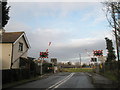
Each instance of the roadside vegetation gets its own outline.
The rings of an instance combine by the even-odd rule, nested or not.
[[[118,65],[120,65],[120,63],[117,61],[113,61],[115,62],[106,62],[105,65],[104,64],[102,68],[101,68],[99,73],[104,76],[113,81],[114,82],[118,82],[119,80],[119,71],[118,73],[119,69],[118,71]]]
[[[105,73],[101,73],[102,75],[113,81],[117,82],[118,78],[117,77],[114,73],[111,73],[111,71],[106,71]]]
[[[62,72],[92,72],[93,71],[92,68],[62,68]]]

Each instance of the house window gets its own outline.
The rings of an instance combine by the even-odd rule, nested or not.
[[[19,41],[19,51],[23,51],[23,43],[20,43]]]

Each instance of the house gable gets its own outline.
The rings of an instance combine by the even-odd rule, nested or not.
[[[13,61],[12,59],[13,64],[12,68],[19,68],[19,63],[20,57],[28,58],[27,57],[27,52],[29,48],[26,43],[25,38],[24,40],[24,36],[22,36],[22,37],[18,39],[16,43],[14,43],[13,48]],[[21,44],[22,46],[23,47],[20,46]],[[21,50],[21,48],[22,48],[22,49]]]
[[[24,37],[24,39],[28,48],[30,48],[30,45],[27,39],[25,32],[4,32],[2,35],[1,40],[2,38],[2,42],[0,42],[1,43],[11,43],[15,44],[21,37]]]
[[[25,42],[27,47],[30,48],[30,45],[27,38],[25,33],[24,33],[12,44],[16,44],[21,38],[23,38]]]

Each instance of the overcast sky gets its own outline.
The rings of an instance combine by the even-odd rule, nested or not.
[[[38,58],[39,56],[39,52],[43,52],[47,49],[49,49],[49,58],[45,60],[48,60],[54,57],[58,59],[58,61],[65,61],[78,62],[79,60],[79,53],[81,54],[82,62],[89,62],[90,58],[87,53],[86,50],[87,48],[88,54],[89,52],[92,57],[92,51],[95,50],[104,50],[104,55],[106,55],[106,48],[105,37],[113,38],[113,35],[111,30],[106,19],[105,14],[103,10],[103,5],[99,2],[9,2],[8,5],[11,6],[9,14],[10,15],[10,19],[8,23],[5,27],[6,31],[17,31],[15,32],[21,31],[25,31],[26,34],[28,39],[31,46],[31,48],[29,51],[29,56],[32,57]],[[47,46],[49,42],[51,42],[51,46]]]

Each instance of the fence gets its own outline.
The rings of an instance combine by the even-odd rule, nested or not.
[[[104,73],[108,71],[112,73],[113,73],[113,74],[118,76],[120,72],[120,67],[119,69],[120,63],[120,62],[116,61],[112,62],[104,62],[106,63],[102,64],[102,68],[99,64],[100,72]]]
[[[27,69],[13,69],[11,70],[2,70],[2,84],[9,83],[11,82],[20,80],[25,79],[29,79],[30,77],[30,71]]]
[[[100,67],[99,72],[108,77],[115,82],[113,83],[116,84],[115,86],[120,88],[120,62],[119,61],[116,61],[112,62],[107,62],[101,65],[103,66],[101,68],[99,64],[99,69]]]
[[[2,70],[2,84],[10,83],[16,81],[27,79],[28,79],[32,77],[35,77],[41,74],[40,73],[41,68],[40,70],[41,67],[36,64],[31,64],[30,69],[24,69],[26,68],[22,69],[14,69]],[[48,67],[51,67],[52,65],[48,63],[44,63],[43,66],[42,70],[43,68],[43,74],[48,73],[50,73],[54,71],[51,69],[48,70]]]

